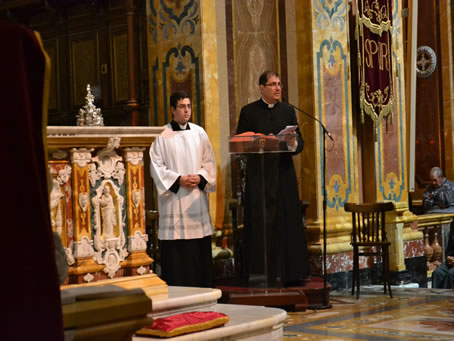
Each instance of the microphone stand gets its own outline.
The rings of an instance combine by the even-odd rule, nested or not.
[[[326,260],[327,255],[326,254],[326,210],[327,204],[326,195],[326,152],[326,136],[328,136],[333,142],[333,138],[321,121],[314,116],[299,108],[295,106],[287,101],[283,99],[283,101],[293,108],[304,114],[310,118],[318,122],[323,131],[323,144],[322,142],[323,154],[322,158],[323,160],[322,174],[323,184],[322,188],[323,196],[323,259],[323,297],[322,304],[316,308],[320,309],[328,309],[333,306],[328,302],[327,287]]]

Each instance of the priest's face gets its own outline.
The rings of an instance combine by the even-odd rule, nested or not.
[[[273,104],[279,101],[281,97],[281,83],[279,77],[275,76],[276,75],[271,75],[268,79],[265,85],[260,85],[260,90],[263,98],[267,103],[272,104]]]
[[[171,107],[171,113],[172,111],[174,121],[179,124],[182,125],[186,124],[189,120],[191,116],[191,100],[188,98],[185,98],[178,100],[176,107]]]

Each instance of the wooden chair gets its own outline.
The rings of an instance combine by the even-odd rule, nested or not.
[[[384,293],[386,294],[388,288],[390,297],[392,298],[392,293],[390,284],[389,261],[389,247],[391,243],[388,241],[385,229],[385,212],[394,210],[394,205],[392,202],[383,202],[379,203],[345,203],[344,207],[345,211],[352,213],[352,227],[351,244],[353,247],[353,265],[352,288],[352,295],[354,295],[356,286],[356,298],[359,298],[360,289],[359,256],[376,256],[382,258],[383,273]]]

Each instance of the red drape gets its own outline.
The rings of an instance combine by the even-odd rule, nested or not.
[[[0,95],[2,163],[0,172],[2,200],[0,207],[1,237],[2,282],[5,287],[1,292],[1,305],[4,327],[0,329],[0,340],[63,340],[63,328],[59,287],[48,204],[47,169],[43,138],[47,121],[44,103],[48,100],[44,97],[46,57],[34,32],[17,25],[0,21],[0,76],[1,86]]]

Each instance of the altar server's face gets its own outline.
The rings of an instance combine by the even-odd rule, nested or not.
[[[182,125],[186,124],[189,120],[191,116],[191,101],[188,97],[183,99],[179,99],[177,103],[176,108],[172,107],[171,108],[171,113],[172,111],[174,121],[179,124]]]
[[[263,98],[267,103],[271,104],[275,103],[279,101],[281,97],[281,91],[282,89],[280,79],[274,75],[271,75],[268,79],[265,85],[260,85],[260,90]]]

